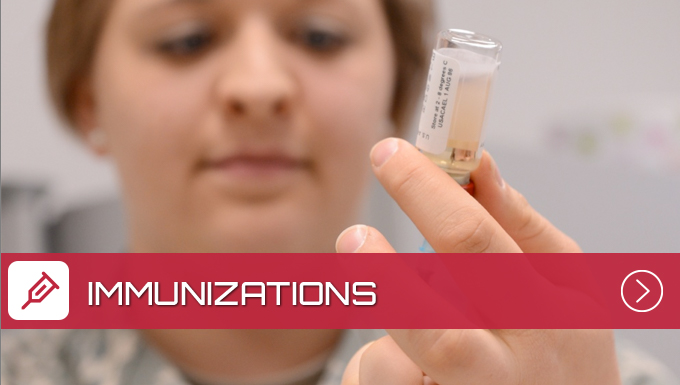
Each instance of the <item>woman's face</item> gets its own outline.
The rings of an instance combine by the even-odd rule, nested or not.
[[[380,0],[115,0],[98,46],[91,81],[91,102],[82,107],[91,116],[92,125],[104,131],[106,140],[103,150],[113,158],[119,171],[130,218],[133,251],[245,252],[250,251],[332,251],[335,238],[343,228],[356,221],[369,171],[368,151],[375,142],[390,133],[388,119],[392,102],[395,73],[393,46]]]

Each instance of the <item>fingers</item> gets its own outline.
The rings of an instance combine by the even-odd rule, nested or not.
[[[423,381],[423,375],[421,370],[397,345],[391,337],[387,336],[376,341],[368,347],[362,356],[360,364],[360,385],[422,385]]]
[[[580,252],[578,245],[570,238],[556,228],[547,220],[532,208],[523,196],[504,182],[493,159],[488,153],[484,152],[480,165],[472,174],[471,178],[475,185],[475,198],[494,218],[519,246],[523,251],[531,253],[538,252],[544,253],[559,252]]]
[[[456,319],[464,327],[472,326],[473,324],[453,303],[439,294],[436,289],[423,279],[417,269],[400,258],[390,259],[389,266],[390,274],[386,274],[386,266],[382,263],[378,263],[374,260],[361,266],[362,273],[366,276],[381,277],[380,286],[391,294],[388,300],[400,302],[402,298],[424,298],[415,304],[416,309],[401,315],[400,320],[406,324],[412,324],[419,321],[430,309],[437,309],[438,315],[442,319]],[[395,253],[395,251],[380,232],[371,227],[363,225],[355,225],[342,232],[336,242],[336,252],[341,253]],[[403,284],[408,281],[408,285]]]
[[[373,342],[369,342],[357,351],[351,359],[346,367],[342,378],[341,385],[359,385],[359,375],[360,361],[362,356],[364,352]]]
[[[475,200],[454,181],[410,144],[402,140],[390,138],[380,142],[372,149],[371,158],[375,174],[386,189],[425,236],[437,252],[580,252],[578,245],[570,238],[556,228],[529,205],[524,197],[503,181],[491,156],[485,152],[478,169],[471,175],[476,187]],[[338,252],[395,252],[378,230],[364,226],[355,226],[342,233],[335,245]]]
[[[521,250],[513,240],[479,203],[460,187],[455,181],[406,141],[398,139],[391,138],[382,141],[373,148],[371,155],[374,173],[387,191],[414,223],[437,252],[520,252]]]
[[[412,361],[429,377],[439,385],[484,383],[489,385],[500,384],[518,383],[517,376],[512,360],[512,353],[506,344],[491,332],[477,329],[449,330],[441,330],[387,330],[395,342]]]
[[[348,365],[343,376],[342,385],[423,385],[423,374],[421,370],[398,346],[391,337],[386,336],[370,344],[366,345],[356,353]]]
[[[350,227],[341,233],[337,239],[336,244],[336,251],[339,253],[395,253],[394,249],[380,232],[374,228],[363,225],[356,225]]]

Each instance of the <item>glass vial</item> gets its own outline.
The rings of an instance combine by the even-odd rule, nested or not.
[[[452,29],[442,31],[438,34],[436,47],[433,52],[429,75],[427,81],[416,146],[429,158],[461,184],[468,184],[470,174],[478,165],[481,157],[483,144],[483,131],[488,99],[500,62],[501,43],[495,39],[465,30]]]

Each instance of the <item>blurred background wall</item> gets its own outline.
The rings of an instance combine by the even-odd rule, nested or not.
[[[440,0],[439,20],[442,27],[469,29],[499,38],[504,44],[501,72],[496,85],[487,126],[487,147],[494,155],[506,180],[522,192],[539,211],[578,241],[587,252],[680,252],[680,49],[676,44],[680,33],[680,2],[676,0],[573,0],[569,1],[521,0]],[[125,251],[124,219],[118,196],[116,177],[111,165],[88,154],[58,122],[47,103],[43,65],[43,25],[52,1],[9,0],[1,2],[2,62],[1,101],[2,251]],[[422,239],[414,227],[376,185],[366,220],[384,231],[400,251],[416,251]],[[620,331],[624,335],[642,345],[678,371],[680,352],[680,331]]]

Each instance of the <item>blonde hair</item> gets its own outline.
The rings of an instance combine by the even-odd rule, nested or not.
[[[47,74],[50,97],[59,115],[71,126],[76,126],[75,118],[76,90],[90,71],[99,38],[113,0],[55,0],[47,27],[47,42],[46,46]],[[390,28],[396,54],[397,75],[391,117],[399,133],[403,134],[409,125],[415,105],[420,95],[428,64],[433,22],[433,5],[431,0],[381,0]]]

